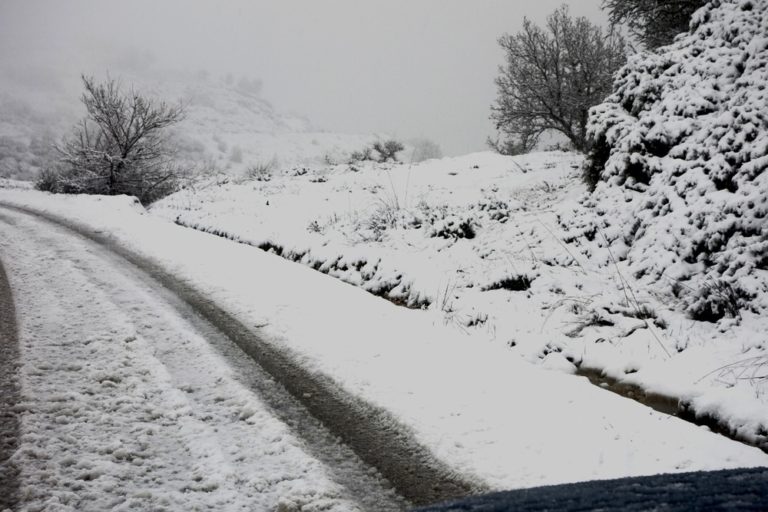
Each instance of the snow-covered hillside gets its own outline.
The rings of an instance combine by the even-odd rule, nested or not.
[[[41,110],[33,103],[4,92],[0,94],[0,178],[23,179],[32,179],[54,155],[52,145],[71,125],[76,117],[70,108],[58,107],[45,111]]]
[[[372,135],[359,135],[332,133],[318,128],[305,118],[276,110],[271,103],[260,96],[259,82],[255,81],[213,78],[206,75],[197,75],[191,79],[171,79],[150,83],[143,87],[150,95],[171,101],[179,99],[185,104],[186,118],[173,130],[179,149],[179,156],[191,165],[203,163],[203,168],[227,171],[234,174],[246,172],[250,168],[267,166],[271,167],[337,161],[377,139]]]
[[[564,183],[580,164],[579,155],[555,153],[513,160],[493,153],[479,153],[451,159],[434,160],[415,165],[363,163],[316,167],[296,167],[248,179],[208,181],[182,191],[158,203],[151,211],[176,222],[238,239],[280,253],[283,257],[301,262],[394,301],[418,308],[431,304],[454,289],[481,289],[514,274],[533,276],[531,253],[513,253],[503,240],[520,235],[548,204],[563,194]],[[578,189],[566,191],[578,196]]]
[[[693,415],[713,416],[726,431],[755,443],[766,446],[765,380],[759,370],[767,350],[761,333],[768,331],[768,319],[746,310],[740,321],[717,324],[691,319],[683,307],[633,276],[626,261],[612,260],[609,267],[599,258],[587,258],[576,243],[568,243],[560,226],[579,205],[586,189],[580,178],[580,155],[554,152],[515,157],[486,153],[430,161],[415,165],[341,165],[317,168],[299,167],[249,180],[209,181],[166,198],[153,206],[150,212],[183,225],[253,245],[365,289],[401,305],[424,309],[436,323],[446,323],[465,335],[470,343],[492,342],[504,346],[525,360],[568,373],[593,369],[611,377],[684,402]]]

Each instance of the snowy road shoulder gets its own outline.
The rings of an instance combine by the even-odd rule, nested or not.
[[[475,343],[420,312],[403,310],[335,280],[254,249],[149,218],[125,198],[63,198],[28,192],[2,192],[0,201],[38,208],[109,233],[119,243],[156,261],[194,285],[277,346],[288,347],[307,366],[334,379],[348,391],[392,412],[398,419],[412,427],[417,438],[453,467],[498,489],[655,473],[767,465],[768,455],[598,389],[578,378],[532,367],[498,347]]]

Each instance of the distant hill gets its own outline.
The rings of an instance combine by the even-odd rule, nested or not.
[[[7,93],[1,93],[0,98],[0,178],[24,179],[32,179],[37,173],[54,155],[52,145],[72,124],[76,118],[75,110],[51,106],[46,109],[37,108],[32,101]]]
[[[281,112],[260,96],[261,83],[257,80],[211,77],[203,73],[169,75],[163,78],[135,78],[123,75],[120,80],[124,87],[134,87],[144,94],[170,102],[182,101],[186,108],[187,118],[173,129],[173,137],[178,149],[178,158],[187,165],[196,169],[212,169],[234,173],[243,172],[249,167],[269,163],[274,166],[292,166],[311,163],[334,162],[374,140],[375,136],[331,133],[317,128],[306,118]],[[12,89],[0,95],[0,177],[32,180],[55,154],[50,146],[62,137],[84,113],[77,94],[48,88],[46,93],[31,94],[21,88]]]

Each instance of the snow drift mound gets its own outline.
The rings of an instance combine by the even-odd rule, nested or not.
[[[666,284],[666,290],[681,299],[692,318],[714,321],[727,316],[737,317],[745,307],[759,312],[768,308],[768,172],[768,21],[768,0],[714,0],[694,14],[689,33],[679,36],[672,45],[658,49],[658,54],[636,54],[618,74],[611,97],[590,111],[589,131],[596,143],[587,162],[585,176],[597,186],[576,216],[562,221],[570,240],[593,240],[583,248],[590,256],[625,259],[632,274],[646,283]]]

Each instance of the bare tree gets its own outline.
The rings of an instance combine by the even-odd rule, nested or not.
[[[57,147],[61,157],[53,189],[60,192],[116,195],[121,194],[134,195],[145,204],[165,195],[175,188],[178,177],[178,169],[173,165],[172,154],[165,133],[166,128],[180,121],[184,114],[183,107],[149,99],[132,90],[124,94],[115,80],[109,79],[102,83],[96,83],[93,78],[82,76],[85,91],[81,99],[89,114],[75,129],[73,135]]]
[[[400,142],[394,139],[390,139],[383,142],[379,141],[375,142],[372,147],[379,155],[378,161],[383,163],[390,160],[398,162],[397,153],[404,150],[404,145]]]
[[[499,68],[500,75],[496,78],[497,96],[491,115],[503,139],[492,144],[497,149],[506,153],[527,152],[534,147],[543,133],[554,130],[566,136],[576,150],[585,151],[588,145],[586,127],[589,108],[601,102],[611,91],[613,73],[626,61],[625,43],[622,37],[612,32],[605,34],[602,29],[583,17],[571,18],[567,6],[562,6],[550,15],[544,28],[540,28],[525,17],[522,30],[514,35],[503,35],[498,42],[506,53],[506,64]]]
[[[691,18],[695,11],[706,4],[708,0],[603,0],[602,8],[608,11],[611,24],[616,25],[626,25],[633,36],[647,48],[652,50],[661,46],[671,43],[677,34],[688,31]]]

